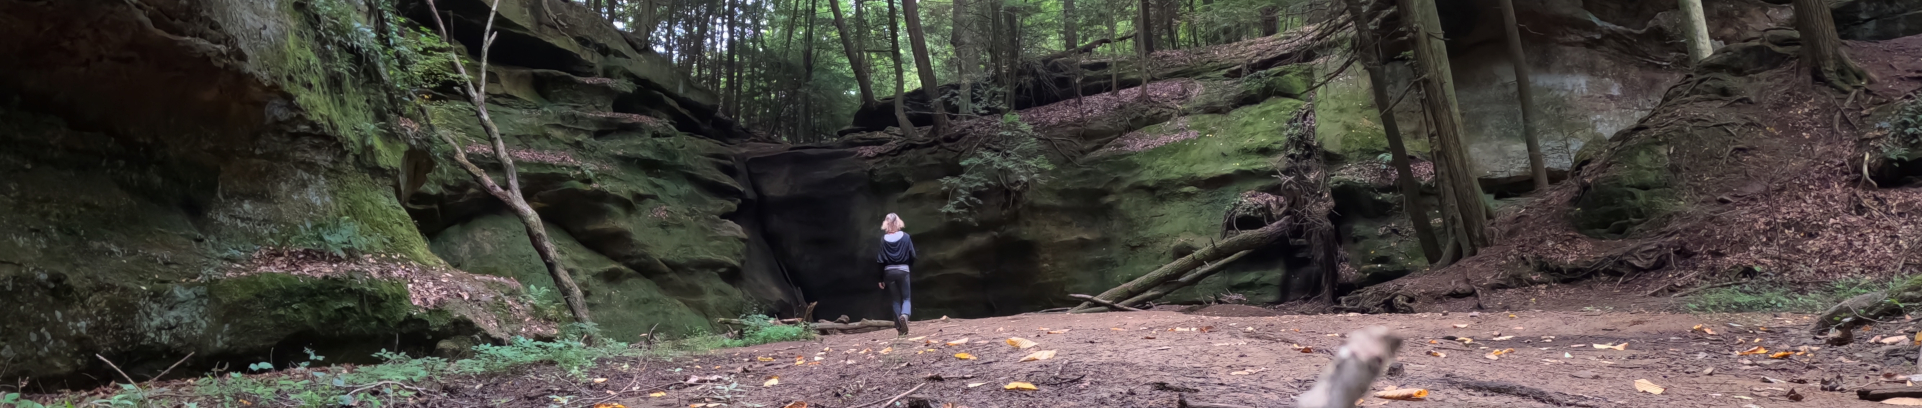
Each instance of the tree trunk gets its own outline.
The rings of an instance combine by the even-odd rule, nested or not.
[[[1008,41],[1005,51],[1006,55],[1003,59],[1007,63],[1002,75],[1004,84],[1008,84],[1008,91],[1004,95],[1004,106],[1012,107],[1016,105],[1016,96],[1025,89],[1018,82],[1021,57],[1021,27],[1018,14],[1011,10],[1004,9],[1005,26],[1008,33],[1005,37]]]
[[[1077,17],[1076,13],[1074,0],[1062,0],[1062,19],[1064,24],[1063,31],[1064,49],[1073,49],[1079,45]]]
[[[444,142],[448,143],[458,163],[489,193],[509,206],[521,220],[532,245],[546,267],[577,322],[591,324],[592,320],[581,291],[561,262],[561,258],[545,231],[542,220],[525,200],[520,187],[517,169],[501,134],[489,115],[485,101],[486,70],[491,40],[483,40],[479,62],[481,76],[477,82],[468,73],[458,56],[453,57],[464,90],[475,108],[476,116],[490,140],[493,152],[502,165],[502,170],[508,184],[504,190],[483,170],[469,161],[464,153],[465,147],[457,142],[451,134],[441,133]],[[444,41],[451,38],[433,0],[428,2]],[[484,38],[493,39],[492,23],[497,10],[490,9],[487,23],[482,32]],[[495,0],[492,7],[498,7],[499,0]]]
[[[920,17],[916,0],[901,0],[904,19],[908,33],[918,75],[923,89],[927,94],[932,110],[933,121],[931,133],[937,136],[941,135],[947,127],[947,120],[944,107],[939,94],[939,88]]]
[[[815,134],[815,105],[812,90],[815,67],[815,41],[817,37],[814,29],[817,25],[818,7],[816,0],[810,0],[807,9],[807,27],[805,33],[803,64],[803,76],[798,95],[802,112],[800,124],[801,129],[797,133],[804,140],[812,141]]]
[[[1348,12],[1357,24],[1357,54],[1369,79],[1372,94],[1392,157],[1391,162],[1397,171],[1396,183],[1403,198],[1404,206],[1426,259],[1432,264],[1441,262],[1442,249],[1430,222],[1431,218],[1429,210],[1421,197],[1420,183],[1415,179],[1393,106],[1394,100],[1389,94],[1386,74],[1382,64],[1376,31],[1366,24],[1374,20],[1365,11],[1362,5],[1364,0],[1344,0]]]
[[[856,32],[849,30],[841,9],[839,5],[839,0],[829,0],[835,24],[845,52],[847,60],[856,79],[861,105],[867,105],[876,103],[871,84],[871,80],[861,50],[857,47]]]
[[[1279,13],[1277,8],[1273,6],[1264,6],[1259,9],[1261,36],[1265,37],[1275,35],[1279,33]]]
[[[1151,0],[1140,0],[1137,7],[1139,16],[1136,29],[1137,34],[1136,38],[1145,63],[1145,57],[1156,51],[1156,33],[1153,29],[1154,23]]]
[[[1540,117],[1539,109],[1533,100],[1528,66],[1520,36],[1513,0],[1501,0],[1510,58],[1517,83],[1518,99],[1522,115],[1522,129],[1529,160],[1529,166],[1536,192],[1545,192],[1549,185],[1544,156],[1541,148],[1536,120]]]
[[[1809,67],[1814,78],[1843,91],[1850,91],[1864,87],[1871,79],[1868,73],[1847,55],[1834,23],[1831,11],[1827,0],[1794,0],[1792,4],[1796,15],[1796,26],[1801,35],[1804,53],[1804,64]]]
[[[1209,262],[1225,258],[1243,251],[1258,249],[1279,241],[1285,237],[1285,232],[1294,227],[1294,223],[1285,220],[1269,224],[1259,229],[1246,231],[1207,247],[1198,250],[1133,280],[1103,292],[1095,297],[1105,300],[1112,301],[1132,298],[1171,280],[1179,278],[1187,272],[1203,266]],[[1075,308],[1073,312],[1083,312],[1095,310],[1091,303],[1083,303]]]
[[[1445,42],[1434,0],[1400,0],[1402,10],[1408,13],[1405,19],[1416,36],[1414,41],[1415,67],[1424,96],[1423,101],[1435,135],[1434,147],[1437,184],[1442,189],[1444,218],[1450,221],[1448,227],[1462,258],[1473,256],[1489,244],[1486,234],[1487,215],[1480,188],[1472,172],[1472,166],[1462,138],[1464,131],[1452,80]]]
[[[975,7],[969,0],[954,0],[952,10],[952,30],[949,42],[955,51],[956,80],[960,88],[957,111],[961,115],[972,115],[975,111],[973,96],[973,83],[978,63],[978,31]]]
[[[1683,19],[1686,46],[1691,63],[1699,62],[1712,54],[1711,40],[1706,26],[1705,13],[1701,0],[1678,0]]]
[[[898,121],[898,126],[905,138],[916,138],[916,129],[906,112],[904,103],[905,85],[903,62],[901,57],[899,25],[894,0],[885,0],[888,5],[888,15],[891,50],[890,54],[892,59],[894,70],[895,95],[893,99],[894,111]]]

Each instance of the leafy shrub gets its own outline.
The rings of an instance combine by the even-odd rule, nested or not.
[[[949,194],[949,202],[939,210],[955,219],[973,221],[973,214],[983,201],[979,196],[998,188],[1007,194],[1007,206],[1016,203],[1022,194],[1035,185],[1047,181],[1046,172],[1055,168],[1042,151],[1038,139],[1039,135],[1016,114],[1010,113],[1003,116],[998,129],[989,140],[960,162],[964,169],[962,174],[938,180]]]
[[[814,338],[814,333],[801,325],[782,325],[774,318],[762,315],[752,315],[741,318],[747,325],[739,339],[729,343],[727,347],[740,347],[779,342],[805,340]]]

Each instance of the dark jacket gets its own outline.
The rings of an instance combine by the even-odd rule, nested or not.
[[[877,263],[884,267],[890,265],[907,265],[911,269],[917,258],[916,250],[911,237],[903,231],[903,237],[899,241],[889,242],[883,237],[877,256]]]

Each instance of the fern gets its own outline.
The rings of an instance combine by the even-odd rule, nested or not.
[[[974,222],[973,216],[984,202],[980,197],[995,189],[1005,192],[1008,206],[1018,203],[1020,196],[1034,186],[1047,181],[1047,172],[1054,169],[1054,165],[1042,151],[1038,139],[1039,135],[1015,113],[1005,114],[992,138],[960,163],[964,169],[962,174],[938,180],[949,194],[949,202],[939,210],[954,219]]]

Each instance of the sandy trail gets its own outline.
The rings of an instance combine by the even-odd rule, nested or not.
[[[1037,407],[1175,407],[1180,393],[1193,401],[1254,407],[1285,407],[1310,384],[1348,332],[1371,325],[1387,326],[1407,339],[1399,355],[1405,372],[1376,381],[1376,388],[1424,388],[1432,391],[1426,402],[1368,399],[1363,406],[1502,406],[1695,407],[1879,405],[1856,399],[1853,390],[1867,385],[1902,387],[1904,383],[1881,381],[1881,370],[1912,370],[1884,365],[1914,359],[1915,347],[1905,346],[1885,359],[1874,350],[1888,346],[1867,341],[1907,326],[1893,323],[1861,335],[1857,345],[1829,349],[1805,334],[1809,319],[1801,315],[1697,315],[1654,313],[1512,312],[1378,315],[1208,316],[1158,311],[1080,315],[1036,315],[915,322],[912,335],[897,338],[891,330],[724,350],[652,365],[648,373],[622,373],[666,382],[693,376],[724,376],[716,383],[672,386],[661,396],[616,399],[628,407],[687,407],[699,404],[782,407],[801,400],[813,407],[845,407],[884,400],[926,383],[896,406]],[[1778,359],[1736,353],[1758,346],[1777,351],[1819,346],[1804,355]],[[1821,380],[1839,375],[1849,392],[1818,391]],[[1633,384],[1641,378],[1667,388],[1661,395],[1638,392]],[[1239,315],[1262,314],[1255,310],[1216,307],[1203,313]],[[1019,362],[1021,358],[1041,349],[1057,352],[1050,360]],[[1013,336],[1039,343],[1023,351],[1003,342]],[[1014,381],[1036,384],[1037,391],[1009,391],[1003,386]],[[1784,396],[1792,389],[1804,398],[1797,403]],[[1485,357],[1493,350],[1509,350],[1497,360]],[[1447,340],[1443,336],[1472,337],[1471,343]],[[608,381],[608,390],[636,381]],[[1596,348],[1594,344],[1623,345],[1622,350]],[[778,377],[778,385],[763,386],[769,377]],[[1692,330],[1699,323],[1716,334]],[[956,353],[971,354],[974,360],[957,359]]]

